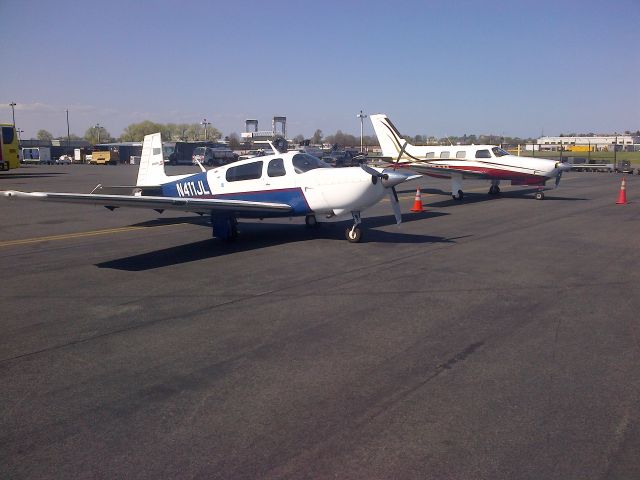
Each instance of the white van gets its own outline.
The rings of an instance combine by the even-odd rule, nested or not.
[[[41,164],[52,164],[51,153],[51,149],[48,147],[31,147],[27,148],[22,148],[22,163]]]

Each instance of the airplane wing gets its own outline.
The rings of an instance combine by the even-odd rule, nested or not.
[[[402,166],[421,174],[437,177],[448,178],[453,174],[462,175],[463,178],[472,179],[486,179],[488,175],[488,172],[481,168],[470,169],[462,166],[454,168],[442,165],[435,165],[428,162],[415,162],[411,163],[401,163]]]
[[[147,208],[157,210],[174,210],[198,213],[208,213],[214,211],[235,213],[236,215],[249,214],[254,215],[262,213],[285,213],[294,209],[288,204],[236,200],[214,199],[184,198],[153,196],[112,195],[65,193],[39,192],[0,191],[0,196],[16,199],[47,201],[104,206],[112,210],[120,207]]]

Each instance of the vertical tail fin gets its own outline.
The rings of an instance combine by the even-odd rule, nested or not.
[[[164,165],[162,147],[162,141],[160,132],[144,136],[143,146],[136,186],[153,186],[165,183],[169,180],[164,170]]]
[[[375,132],[381,147],[383,156],[395,159],[404,151],[405,141],[397,129],[385,114],[375,114],[370,116]],[[411,146],[408,142],[405,146]]]

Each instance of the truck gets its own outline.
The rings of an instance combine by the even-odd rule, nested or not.
[[[109,164],[114,165],[119,162],[119,154],[117,148],[111,148],[107,146],[96,146],[96,149],[92,152],[90,160],[87,156],[87,163],[97,165],[105,165]]]
[[[29,147],[27,148],[22,148],[22,162],[26,164],[52,164],[51,151],[50,147]]]
[[[196,148],[201,147],[219,148],[223,146],[214,142],[183,142],[179,141],[174,143],[163,142],[163,157],[165,157],[165,164],[177,165],[182,164],[193,164],[193,153]]]
[[[619,173],[623,173],[634,174],[634,170],[631,165],[631,162],[628,160],[618,160],[615,168],[615,172]],[[640,168],[639,170],[638,169],[640,175]]]
[[[614,163],[608,163],[600,162],[596,160],[588,160],[585,158],[579,157],[570,158],[571,169],[572,171],[587,172],[605,172],[610,173],[614,172]]]
[[[227,164],[235,161],[239,158],[233,151],[227,148],[214,148],[206,146],[200,146],[202,147],[197,147],[193,150],[192,159],[192,163],[195,164],[198,162],[210,166],[214,165],[219,166]]]

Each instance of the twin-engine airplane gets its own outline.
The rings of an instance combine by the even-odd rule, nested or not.
[[[451,146],[413,146],[403,139],[399,132],[386,115],[377,114],[370,116],[377,137],[382,149],[383,156],[392,158],[398,164],[422,174],[438,178],[451,178],[451,196],[456,200],[462,200],[464,195],[462,188],[462,179],[484,179],[490,181],[489,195],[498,195],[500,191],[499,185],[502,180],[511,181],[511,185],[538,186],[535,199],[544,200],[543,188],[548,180],[555,178],[555,188],[559,183],[563,172],[571,169],[569,165],[547,159],[515,156],[497,146],[491,145]]]
[[[157,133],[145,136],[136,185],[131,187],[110,187],[116,191],[128,191],[126,195],[93,193],[87,194],[69,193],[2,191],[0,195],[14,199],[25,199],[71,203],[100,205],[112,210],[121,207],[151,208],[159,212],[169,209],[210,215],[214,236],[230,241],[237,237],[237,218],[263,218],[305,216],[307,226],[314,226],[319,221],[329,221],[351,216],[355,223],[344,231],[347,240],[354,243],[361,240],[361,212],[379,202],[385,195],[389,195],[397,223],[401,223],[401,214],[395,186],[419,175],[390,169],[377,169],[364,165],[360,167],[334,168],[317,158],[301,152],[280,153],[273,147],[274,154],[240,161],[206,171],[200,164],[201,173],[169,176],[164,171],[161,135]]]

